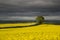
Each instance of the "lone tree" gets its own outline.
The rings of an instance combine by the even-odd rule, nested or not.
[[[42,24],[44,21],[44,17],[42,16],[37,16],[36,18],[37,24]]]

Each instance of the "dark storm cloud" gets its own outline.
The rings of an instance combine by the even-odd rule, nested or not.
[[[44,7],[50,6],[48,7],[53,6],[60,5],[60,0],[0,0],[0,3],[4,4],[8,4],[9,5],[10,4],[11,5],[24,6],[46,6]]]
[[[11,15],[9,16],[14,15],[60,15],[60,0],[0,0],[0,15],[9,15],[7,16]]]

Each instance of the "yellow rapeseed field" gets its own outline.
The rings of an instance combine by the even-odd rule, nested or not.
[[[47,24],[42,24],[40,25],[28,27],[16,28],[12,28],[0,29],[0,40],[60,40],[60,25]],[[4,27],[13,26],[25,26],[33,24],[36,24],[34,23],[23,23],[25,24],[21,23],[15,23],[11,24],[0,24],[0,27]]]

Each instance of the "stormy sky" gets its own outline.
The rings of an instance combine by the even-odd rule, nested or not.
[[[17,16],[38,16],[36,15],[41,16],[59,16],[60,14],[60,0],[0,0],[0,16],[14,16],[12,15]]]

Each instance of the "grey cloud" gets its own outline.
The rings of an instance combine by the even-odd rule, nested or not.
[[[60,12],[54,12],[56,13],[51,12],[53,13],[49,12],[45,12],[43,13],[41,12],[42,13],[38,12],[34,13],[35,12],[29,12],[19,13],[21,12],[17,13],[19,12],[15,13],[11,13],[7,12],[9,13],[6,12],[5,13],[1,13],[0,16],[4,16],[2,17],[9,16],[60,16]]]
[[[60,20],[60,16],[44,16],[45,18],[45,20]]]
[[[14,20],[18,21],[23,20],[35,20],[35,17],[31,17],[23,16],[25,17],[21,16],[14,16],[8,17],[10,16],[6,17],[7,16],[3,17],[0,17],[0,20],[7,20],[5,21]]]

